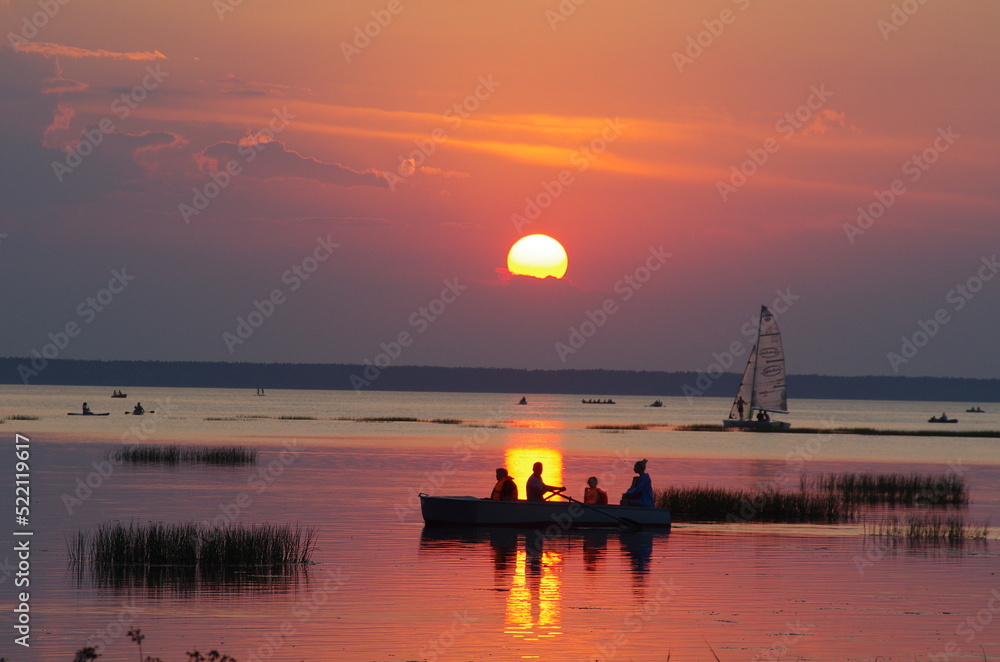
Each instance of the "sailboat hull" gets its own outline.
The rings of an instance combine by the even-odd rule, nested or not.
[[[724,419],[723,424],[724,428],[747,429],[765,431],[772,430],[770,431],[786,430],[790,429],[790,423],[781,421],[763,421],[751,420],[729,419]]]

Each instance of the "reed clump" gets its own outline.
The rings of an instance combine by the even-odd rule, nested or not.
[[[648,430],[650,426],[643,424],[596,424],[594,425],[588,425],[585,429],[602,430]]]
[[[450,425],[458,425],[463,423],[462,419],[444,418],[438,418],[434,419],[431,419],[431,423]]]
[[[360,418],[352,418],[340,419],[343,420],[347,420],[357,422],[419,422],[419,419],[412,417],[362,417]]]
[[[669,508],[674,521],[691,521],[833,523],[851,520],[855,514],[855,509],[834,495],[805,492],[785,492],[771,489],[757,490],[705,487],[673,488],[655,491],[655,504],[661,508]]]
[[[315,528],[275,524],[231,524],[217,528],[208,528],[191,523],[135,522],[126,523],[116,521],[103,523],[95,531],[79,531],[67,542],[70,561],[78,564],[89,563],[98,575],[140,575],[161,572],[163,568],[184,568],[199,576],[236,568],[264,570],[280,573],[310,562],[315,548]]]
[[[317,420],[317,418],[313,416],[293,415],[283,415],[278,417],[278,420]]]
[[[955,473],[925,475],[892,473],[875,474],[859,473],[830,473],[811,478],[802,476],[802,489],[810,488],[832,495],[838,495],[845,503],[871,505],[877,504],[896,505],[966,505],[969,501],[969,492],[965,478]]]
[[[866,530],[866,535],[888,538],[913,545],[932,544],[943,544],[960,545],[970,541],[984,541],[988,539],[989,529],[989,521],[979,524],[958,516],[943,516],[925,513],[909,515],[904,518],[896,517],[888,517],[875,523],[872,528]]]
[[[114,463],[155,464],[206,464],[226,466],[238,466],[256,464],[260,450],[241,446],[187,447],[175,446],[162,446],[126,445],[117,447],[110,452],[109,457]]]
[[[11,420],[9,421],[36,421],[41,419],[37,416],[18,414],[14,414],[9,416],[3,417],[0,422]]]

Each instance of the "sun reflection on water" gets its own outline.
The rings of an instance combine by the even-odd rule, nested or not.
[[[543,472],[542,477],[546,484],[557,486],[563,485],[563,456],[561,450],[548,447],[519,446],[505,449],[504,454],[505,466],[517,484],[520,498],[524,499],[526,491],[525,487],[527,479],[532,473],[533,463],[538,462],[543,462]]]

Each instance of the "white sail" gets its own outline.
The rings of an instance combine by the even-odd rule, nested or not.
[[[753,408],[782,413],[787,413],[787,402],[785,360],[781,338],[775,318],[766,307],[762,305],[759,327],[755,367],[753,381],[751,405]]]
[[[749,411],[751,400],[754,375],[756,363],[757,351],[756,344],[751,351],[749,358],[729,415],[729,419],[741,419],[748,418],[750,414]],[[739,405],[740,400],[743,400],[743,415],[740,414]]]

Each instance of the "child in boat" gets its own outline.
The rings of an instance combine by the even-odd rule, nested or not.
[[[604,505],[608,504],[608,500],[607,493],[603,490],[597,487],[598,481],[597,477],[591,476],[587,481],[588,486],[584,492],[584,504]]]

